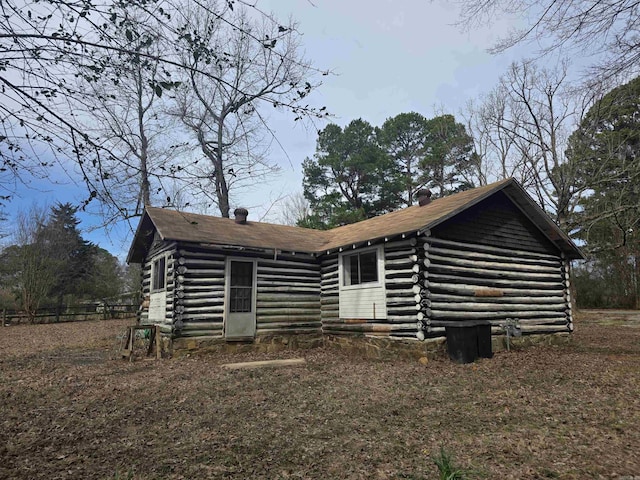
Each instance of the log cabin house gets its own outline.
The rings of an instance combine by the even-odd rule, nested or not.
[[[248,221],[246,209],[236,209],[234,220],[148,207],[137,229],[127,262],[143,264],[142,292],[147,301],[139,319],[142,324],[158,324],[164,336],[217,339],[221,342],[250,341],[272,335],[369,336],[420,341],[444,336],[448,327],[488,324],[493,335],[503,334],[505,323],[516,320],[523,335],[565,333],[573,330],[569,281],[570,260],[584,258],[576,246],[538,206],[515,180],[509,179],[431,201],[426,195],[419,199],[420,204],[360,222],[325,231]]]

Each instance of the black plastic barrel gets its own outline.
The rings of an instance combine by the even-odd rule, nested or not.
[[[452,361],[459,363],[469,363],[473,362],[478,358],[492,358],[491,327],[489,323],[469,323],[465,322],[455,326],[445,326],[448,353]]]

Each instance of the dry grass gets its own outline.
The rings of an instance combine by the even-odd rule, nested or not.
[[[175,360],[126,362],[109,358],[124,325],[122,321],[7,327],[0,331],[0,478],[28,479],[87,478],[241,478],[328,478],[429,479],[438,477],[432,459],[443,447],[453,454],[456,464],[486,478],[543,479],[615,478],[640,474],[640,319],[624,312],[582,314],[572,344],[560,347],[537,347],[496,354],[493,359],[462,366],[443,360],[423,364],[407,361],[374,361],[345,355],[329,348],[275,355],[200,356]],[[292,357],[305,356],[307,364],[290,368],[243,370],[223,370],[222,363]]]

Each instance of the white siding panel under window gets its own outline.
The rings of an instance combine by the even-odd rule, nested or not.
[[[148,323],[153,324],[161,324],[165,323],[166,319],[166,315],[167,295],[165,289],[160,291],[150,293],[150,298],[148,319]]]
[[[384,285],[373,287],[363,287],[355,289],[341,290],[340,294],[339,311],[340,318],[377,319],[386,319],[387,315],[386,306],[386,297]]]

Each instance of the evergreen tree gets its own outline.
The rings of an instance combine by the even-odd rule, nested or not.
[[[314,159],[307,158],[303,163],[304,179],[304,194],[310,205],[313,214],[301,222],[301,226],[316,228],[329,228],[345,223],[351,223],[393,210],[398,204],[398,193],[401,187],[394,169],[393,162],[378,145],[374,128],[367,122],[361,119],[351,121],[344,129],[332,123],[319,133]]]
[[[579,212],[574,223],[580,226],[575,235],[586,243],[585,250],[592,254],[593,260],[601,263],[600,271],[610,271],[610,267],[615,267],[615,277],[623,282],[620,289],[633,306],[640,309],[640,76],[627,84],[613,89],[591,108],[571,138],[567,156],[578,173],[579,181],[588,187],[587,194],[581,199]]]
[[[78,295],[87,292],[89,280],[94,271],[94,263],[97,247],[89,242],[83,239],[78,228],[79,221],[76,217],[77,208],[68,203],[63,204],[59,203],[51,208],[51,214],[49,219],[36,237],[36,244],[50,260],[51,268],[55,269],[55,280],[51,288],[50,297],[55,299],[57,318],[62,308],[64,296],[70,294]]]

